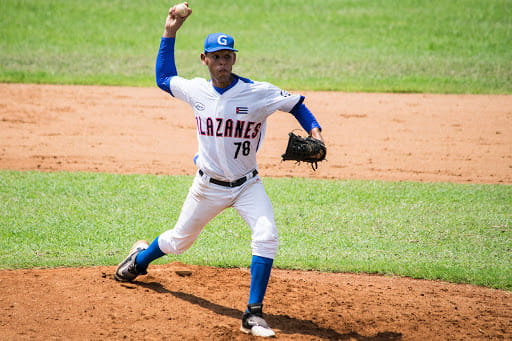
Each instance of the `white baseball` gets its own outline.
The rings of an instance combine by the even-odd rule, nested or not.
[[[183,3],[176,5],[176,6],[175,10],[177,14],[181,17],[186,17],[188,14],[188,8],[186,4],[184,3]]]

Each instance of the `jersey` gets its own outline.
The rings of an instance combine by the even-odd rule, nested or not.
[[[176,76],[170,79],[169,87],[173,96],[188,103],[192,108],[196,119],[199,150],[196,164],[204,172],[213,178],[225,181],[232,181],[244,176],[257,168],[256,154],[263,140],[267,118],[276,111],[290,112],[293,108],[302,102],[303,97],[299,95],[292,95],[269,83],[254,81],[236,76],[234,85],[222,94],[215,89],[211,82],[201,78],[187,79]]]

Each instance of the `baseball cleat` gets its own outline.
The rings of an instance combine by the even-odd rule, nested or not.
[[[265,337],[275,337],[275,332],[270,328],[266,322],[263,317],[262,310],[262,303],[256,303],[254,304],[248,304],[248,310],[243,315],[242,320],[241,331],[245,333],[250,334],[254,336]]]
[[[147,249],[149,245],[146,241],[140,240],[133,245],[129,252],[127,258],[122,261],[117,267],[116,272],[114,276],[117,281],[125,282],[129,282],[135,279],[139,275],[143,275],[147,274],[146,269],[139,269],[135,261],[138,254],[142,251]]]

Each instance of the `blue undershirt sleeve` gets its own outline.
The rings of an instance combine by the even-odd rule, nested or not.
[[[157,57],[155,70],[156,72],[156,82],[159,87],[172,95],[169,82],[172,77],[177,76],[177,71],[175,63],[174,54],[175,38],[168,38],[162,37],[160,46]]]
[[[321,127],[312,113],[303,103],[304,97],[301,97],[301,101],[292,109],[290,113],[295,117],[306,132],[308,133],[314,128],[319,128],[321,131]]]

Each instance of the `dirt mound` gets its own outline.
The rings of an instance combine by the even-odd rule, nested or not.
[[[324,93],[306,93],[306,102],[322,124],[328,150],[328,160],[315,172],[306,166],[279,162],[286,145],[287,131],[299,127],[291,115],[277,113],[270,118],[265,142],[259,154],[260,173],[264,176],[293,176],[338,179],[366,179],[474,183],[512,183],[512,96],[470,96]],[[109,339],[187,339],[244,340],[253,338],[239,332],[240,319],[248,298],[250,275],[248,269],[222,269],[173,263],[162,266],[150,266],[149,275],[141,277],[134,283],[122,284],[113,280],[114,267],[7,270],[0,271],[0,339]],[[0,169],[56,171],[99,171],[123,173],[194,174],[192,159],[197,148],[194,119],[186,105],[170,99],[158,89],[106,87],[0,84]],[[512,298],[510,292],[472,286],[394,277],[277,270],[273,271],[264,304],[267,320],[282,340],[423,340],[512,339]]]
[[[239,332],[240,319],[248,297],[250,274],[249,269],[222,269],[173,263],[160,266],[150,266],[149,275],[138,278],[136,282],[123,284],[113,280],[114,267],[43,269],[8,271],[0,271],[0,336],[4,339],[77,339],[100,340],[129,339],[244,340],[253,338]],[[458,285],[414,279],[379,276],[274,270],[265,300],[265,311],[268,322],[276,331],[280,340],[317,340],[321,339],[348,340],[431,340],[511,339],[512,293],[466,285]]]

